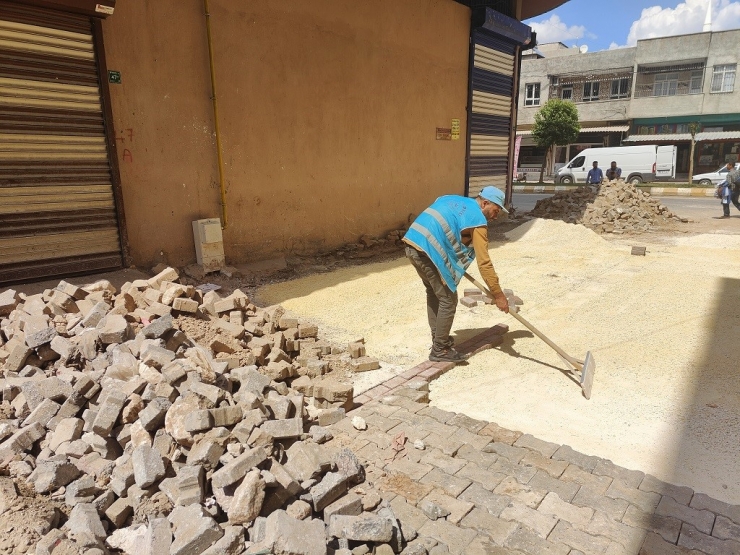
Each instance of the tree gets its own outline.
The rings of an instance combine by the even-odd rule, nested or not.
[[[546,153],[541,168],[539,182],[542,182],[547,159],[554,146],[564,146],[576,141],[580,130],[580,125],[578,119],[578,112],[574,103],[559,99],[549,99],[535,115],[535,122],[532,132],[532,136],[538,146],[545,149]]]
[[[693,174],[694,156],[696,140],[695,138],[702,125],[697,122],[693,122],[688,125],[688,129],[691,136],[690,152],[689,167],[688,184],[691,185],[693,184]]]

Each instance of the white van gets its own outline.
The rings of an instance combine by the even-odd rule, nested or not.
[[[665,146],[653,145],[594,148],[587,148],[582,151],[566,165],[557,171],[555,177],[555,183],[585,183],[588,172],[595,160],[604,173],[606,180],[606,171],[614,160],[621,169],[621,178],[635,185],[645,182],[651,182],[661,178],[675,178],[677,146],[671,145]]]

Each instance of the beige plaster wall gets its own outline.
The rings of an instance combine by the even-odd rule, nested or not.
[[[440,194],[464,192],[469,9],[451,0],[304,0],[296,3],[279,0],[210,0],[229,221],[224,236],[227,259],[233,263],[272,257],[279,253],[314,251],[357,240],[363,233],[380,234],[401,224]],[[103,26],[108,68],[122,71],[122,85],[110,85],[127,224],[134,263],[146,264],[163,258],[176,265],[195,260],[190,221],[221,215],[204,12],[200,0],[140,0],[121,3]],[[435,127],[449,127],[453,118],[461,119],[462,137],[456,141],[436,141]]]

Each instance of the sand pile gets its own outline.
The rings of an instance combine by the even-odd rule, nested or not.
[[[530,214],[541,218],[560,219],[570,223],[582,224],[599,233],[612,233],[619,234],[646,231],[655,226],[665,225],[672,221],[680,221],[679,217],[662,205],[649,194],[622,180],[614,180],[603,184],[596,190],[590,187],[582,187],[569,191],[559,192],[549,198],[539,200]]]

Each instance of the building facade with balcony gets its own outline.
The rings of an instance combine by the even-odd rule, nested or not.
[[[557,148],[545,165],[549,175],[585,148],[649,143],[678,145],[677,175],[688,176],[692,123],[696,124],[694,166],[694,173],[714,170],[727,161],[737,161],[740,156],[740,91],[735,81],[739,53],[740,29],[642,40],[634,47],[587,53],[560,43],[544,44],[522,60],[517,134],[522,136],[518,168],[520,172],[538,171],[546,154],[530,137],[536,111],[551,97],[574,101],[578,109],[581,132],[576,143]]]

